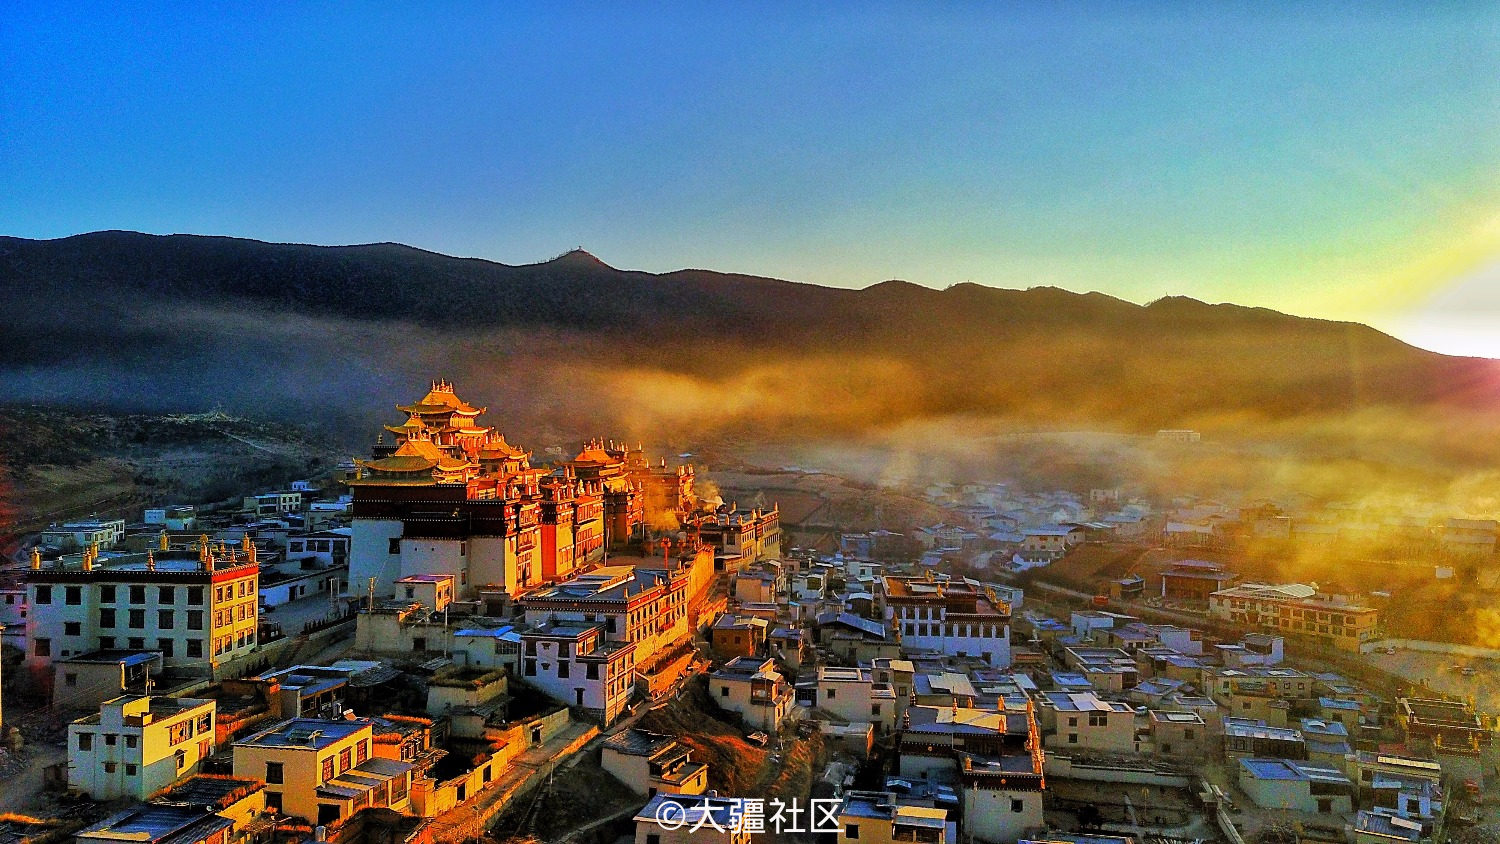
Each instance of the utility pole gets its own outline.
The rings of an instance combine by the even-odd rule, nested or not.
[[[3,659],[0,659],[0,743],[3,743],[6,736],[5,722],[3,711]],[[3,641],[3,633],[6,628],[6,624],[0,623],[0,641]],[[3,656],[3,647],[0,647],[0,656]]]

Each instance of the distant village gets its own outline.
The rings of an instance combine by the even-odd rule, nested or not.
[[[1496,523],[1334,506],[1304,511],[1274,502],[1149,501],[1118,489],[1036,492],[1001,484],[937,484],[920,492],[949,522],[841,534],[836,548],[788,547],[779,510],[702,497],[693,464],[604,437],[545,464],[497,430],[446,381],[435,381],[337,475],[246,495],[237,511],[182,502],[144,510],[139,522],[100,518],[49,527],[0,580],[0,633],[7,648],[0,727],[0,844],[257,844],[429,842],[521,838],[558,781],[595,771],[606,780],[560,838],[581,844],[763,841],[1110,844],[1382,844],[1446,842],[1482,829],[1500,790],[1494,714],[1472,696],[1442,693],[1382,668],[1382,659],[1425,646],[1388,636],[1380,581],[1340,586],[1241,573],[1214,552],[1246,542],[1404,544],[1436,553],[1424,576],[1437,580],[1495,552]],[[1500,654],[1432,643],[1435,660],[1482,662]],[[1192,448],[1201,439],[1192,431],[1161,431],[1163,445]],[[796,806],[824,806],[822,823],[786,813]]]

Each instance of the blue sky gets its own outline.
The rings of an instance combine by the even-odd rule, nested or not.
[[[660,271],[693,265],[855,287],[894,277],[939,287],[965,280],[1015,288],[1047,283],[1145,301],[1171,293],[1371,322],[1427,347],[1500,356],[1500,332],[1473,314],[1500,315],[1500,3],[1100,3],[790,4],[263,4],[118,8],[113,5],[8,4],[0,53],[0,233],[46,238],[105,228],[221,234],[317,244],[395,240],[442,252],[522,264],[581,245],[616,266]]]

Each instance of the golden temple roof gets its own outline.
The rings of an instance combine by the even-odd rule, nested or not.
[[[607,452],[596,444],[592,444],[576,456],[572,462],[579,463],[586,463],[605,464],[619,462],[617,458]]]
[[[485,408],[475,408],[457,396],[451,383],[440,380],[432,383],[431,389],[415,404],[396,407],[398,409],[411,414],[430,415],[449,412],[464,416],[476,416],[485,412]]]
[[[438,465],[438,461],[415,455],[401,455],[372,460],[355,459],[356,465],[379,472],[387,472],[402,473],[430,471]]]

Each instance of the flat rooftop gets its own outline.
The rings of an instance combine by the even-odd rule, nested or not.
[[[236,746],[311,748],[320,749],[333,744],[371,726],[371,722],[365,719],[339,720],[308,718],[294,718],[235,742]]]

